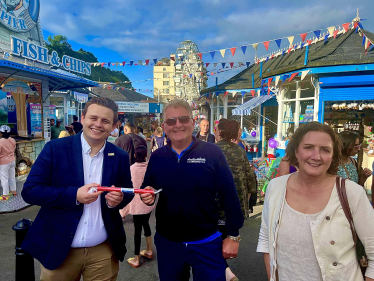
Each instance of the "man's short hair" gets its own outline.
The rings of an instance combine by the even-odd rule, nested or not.
[[[78,118],[75,114],[73,117],[73,121],[78,121]]]
[[[151,125],[155,125],[153,126],[158,127],[158,121],[156,120],[154,121],[153,122],[152,120]]]
[[[165,122],[165,114],[166,110],[170,107],[177,108],[182,107],[186,109],[189,113],[189,115],[192,119],[192,111],[191,107],[188,102],[185,101],[180,99],[175,99],[166,104],[166,105],[163,110],[163,118]]]
[[[130,132],[133,133],[135,132],[136,128],[134,124],[135,123],[129,122],[128,122],[123,126],[126,127],[127,127]]]
[[[208,124],[209,126],[209,121],[208,120],[204,118],[204,120],[203,118],[200,122],[200,124],[204,121],[206,121]]]
[[[50,121],[53,121],[51,120],[55,121],[55,119],[51,118]]]
[[[143,128],[140,126],[137,127],[138,132],[142,133],[143,135]]]
[[[85,118],[87,112],[90,105],[94,104],[108,108],[112,110],[114,114],[113,119],[113,125],[115,124],[117,119],[118,119],[118,105],[112,100],[108,98],[104,97],[94,97],[86,103],[85,108],[84,108],[82,113]]]

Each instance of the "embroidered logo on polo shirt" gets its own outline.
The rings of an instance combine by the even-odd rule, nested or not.
[[[189,158],[188,160],[187,158],[187,163],[206,163],[206,159],[204,158]]]

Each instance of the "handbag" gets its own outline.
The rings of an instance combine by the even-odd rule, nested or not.
[[[348,200],[345,185],[345,179],[338,177],[336,179],[336,185],[339,198],[342,207],[345,215],[350,225],[351,230],[354,243],[355,243],[356,251],[357,258],[359,262],[360,268],[365,279],[365,273],[366,269],[368,266],[367,256],[365,251],[364,246],[360,240],[359,239],[355,230],[353,219]]]

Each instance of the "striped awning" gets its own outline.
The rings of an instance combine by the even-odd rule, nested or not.
[[[250,115],[251,113],[251,109],[252,109],[258,106],[275,96],[275,94],[271,95],[267,95],[256,97],[255,97],[251,99],[245,103],[232,110],[232,115]]]

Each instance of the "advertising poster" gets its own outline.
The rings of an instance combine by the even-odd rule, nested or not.
[[[39,104],[30,104],[30,110],[31,128],[31,134],[35,135],[33,136],[40,135],[42,131],[42,124],[41,105]]]
[[[49,105],[49,117],[50,119],[54,119],[56,123],[56,106],[54,105]]]
[[[6,92],[0,91],[0,124],[3,124],[8,123],[8,109],[7,94]]]

